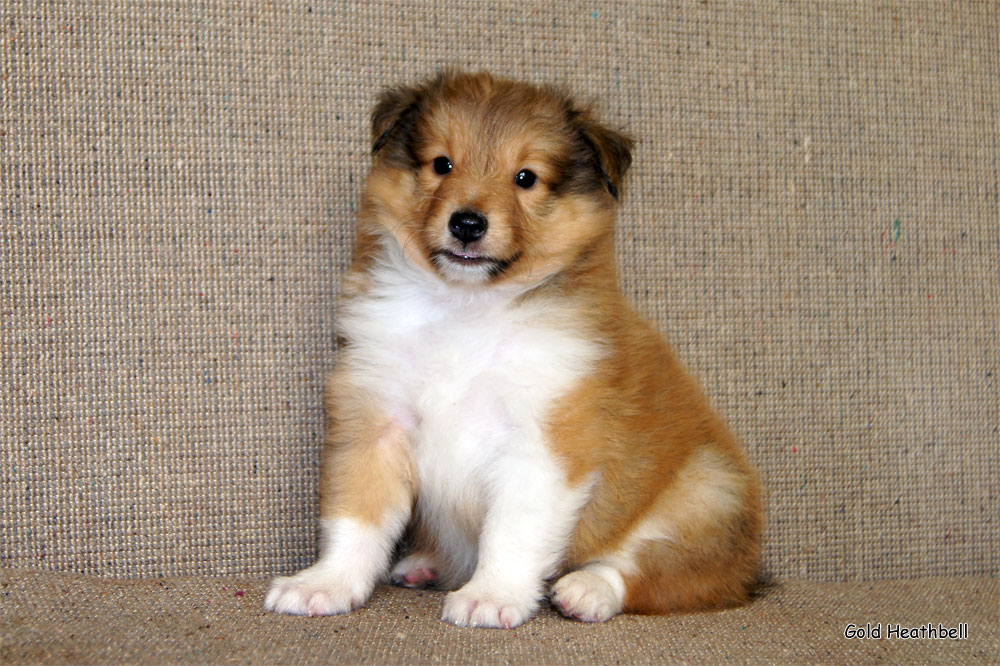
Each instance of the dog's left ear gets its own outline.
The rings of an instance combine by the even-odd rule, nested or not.
[[[581,139],[594,156],[596,167],[603,182],[608,191],[615,199],[619,198],[624,182],[625,174],[632,162],[631,151],[634,144],[632,139],[624,134],[606,127],[591,118],[585,117],[580,133]]]
[[[372,133],[372,155],[376,154],[396,137],[404,137],[408,135],[419,106],[420,94],[417,88],[409,87],[397,87],[385,90],[380,95],[371,115]]]

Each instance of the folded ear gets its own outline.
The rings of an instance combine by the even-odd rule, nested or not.
[[[592,153],[596,169],[609,193],[617,200],[622,190],[625,174],[632,162],[631,151],[634,144],[633,140],[624,134],[601,125],[588,114],[581,114],[581,127],[580,134],[581,140]]]
[[[398,87],[385,90],[381,93],[371,115],[372,131],[372,155],[376,154],[394,139],[405,139],[409,134],[419,107],[421,96],[420,90],[413,87]]]

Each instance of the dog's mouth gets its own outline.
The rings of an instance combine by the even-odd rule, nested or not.
[[[473,266],[477,266],[487,264],[494,260],[474,252],[454,252],[446,250],[441,250],[436,253],[445,259],[462,265]]]
[[[461,267],[475,269],[479,269],[488,274],[490,278],[494,278],[506,271],[517,258],[517,256],[507,259],[503,259],[486,256],[470,250],[453,251],[445,249],[434,250],[431,256],[434,263],[440,269],[448,267]]]

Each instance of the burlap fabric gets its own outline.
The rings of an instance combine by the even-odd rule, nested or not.
[[[0,433],[1,553],[3,565],[126,577],[209,574],[269,575],[305,565],[313,555],[321,378],[335,361],[333,299],[351,244],[354,212],[367,163],[367,115],[376,90],[452,65],[570,86],[639,140],[618,236],[624,288],[672,340],[748,447],[768,486],[765,563],[777,576],[829,581],[998,574],[1000,231],[997,173],[1000,142],[1000,10],[994,2],[801,3],[511,2],[446,1],[438,3],[0,2]]]
[[[354,615],[311,619],[266,614],[260,608],[267,582],[260,578],[208,577],[134,581],[99,580],[73,575],[14,573],[0,582],[4,602],[0,617],[0,630],[11,637],[0,649],[3,662],[80,663],[295,664],[414,663],[511,664],[792,663],[996,664],[1000,653],[1000,634],[996,599],[1000,594],[1000,581],[958,578],[838,583],[792,582],[780,586],[749,606],[722,612],[659,617],[621,616],[604,625],[573,624],[546,607],[533,622],[511,631],[458,629],[438,619],[444,594],[379,587],[368,606]],[[966,630],[967,639],[928,638],[915,640],[899,638],[899,629],[917,629],[928,626]],[[850,625],[880,627],[882,639],[845,638]]]

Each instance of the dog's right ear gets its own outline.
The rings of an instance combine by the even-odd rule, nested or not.
[[[395,87],[382,92],[371,115],[372,131],[372,156],[397,139],[406,139],[411,131],[420,105],[421,95],[418,89],[410,87]]]
[[[595,167],[612,198],[619,199],[624,182],[625,174],[632,162],[631,151],[634,144],[633,140],[625,134],[609,128],[599,123],[587,114],[584,118],[584,124],[580,132],[581,140],[593,154]]]

